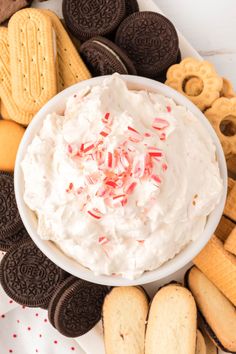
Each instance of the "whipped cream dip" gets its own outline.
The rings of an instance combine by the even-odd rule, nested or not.
[[[42,128],[32,141],[21,164],[25,182],[24,200],[28,207],[35,212],[38,221],[37,232],[42,239],[53,241],[63,252],[97,274],[118,275],[131,279],[139,277],[144,271],[153,270],[176,255],[190,242],[200,236],[204,229],[208,215],[212,212],[220,200],[223,189],[223,184],[216,159],[215,146],[209,134],[195,116],[183,106],[176,105],[174,101],[161,95],[144,91],[130,91],[119,75],[115,74],[103,81],[102,85],[77,92],[67,100],[64,116],[53,113],[45,117]]]

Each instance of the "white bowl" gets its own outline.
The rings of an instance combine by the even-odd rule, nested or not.
[[[55,112],[63,112],[66,99],[75,92],[89,86],[99,85],[104,79],[104,77],[95,78],[81,82],[70,87],[57,95],[48,102],[35,116],[26,131],[19,147],[16,160],[14,177],[16,200],[22,220],[29,234],[33,240],[45,255],[60,267],[77,277],[96,283],[114,286],[122,286],[143,284],[162,279],[174,273],[183,267],[188,263],[198,254],[208,241],[215,230],[222,214],[225,202],[227,189],[227,169],[224,154],[220,143],[216,134],[208,121],[199,109],[185,97],[169,87],[158,82],[145,78],[125,75],[123,78],[127,83],[129,88],[138,90],[145,89],[149,91],[156,92],[171,98],[178,104],[185,106],[198,118],[205,127],[211,136],[216,146],[216,151],[220,169],[221,176],[223,180],[224,188],[221,200],[213,212],[209,216],[204,231],[197,240],[189,244],[176,256],[155,270],[146,272],[137,279],[131,280],[116,276],[95,275],[92,271],[79,264],[74,260],[65,255],[57,246],[50,241],[41,240],[37,233],[37,220],[35,214],[28,208],[23,199],[24,189],[24,181],[21,164],[28,146],[41,127],[44,119],[48,113]]]

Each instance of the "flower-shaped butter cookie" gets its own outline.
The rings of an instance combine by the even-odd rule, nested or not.
[[[216,99],[220,97],[220,92],[222,88],[223,82],[222,78],[217,74],[215,70],[213,65],[206,61],[197,60],[197,59],[189,57],[184,59],[180,64],[176,64],[172,66],[168,69],[167,75],[167,79],[166,84],[170,86],[186,96],[196,105],[203,111],[210,106]]]
[[[236,97],[230,98],[221,97],[213,103],[212,107],[205,111],[206,116],[214,128],[220,140],[224,150],[224,152],[227,158],[235,154],[236,154]]]

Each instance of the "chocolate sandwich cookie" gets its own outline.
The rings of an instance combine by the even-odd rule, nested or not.
[[[73,276],[69,276],[71,277],[66,278],[58,287],[55,291],[49,303],[48,308],[48,317],[51,324],[55,327],[54,316],[56,307],[61,297],[67,288],[71,286],[77,279],[77,278]]]
[[[126,16],[128,16],[135,12],[138,12],[139,10],[139,6],[137,0],[125,0],[126,12]]]
[[[160,82],[165,83],[166,79],[167,79],[166,76],[167,72],[169,68],[169,67],[167,68],[160,74],[156,77],[154,78],[155,80]],[[176,60],[171,65],[177,64],[181,62],[182,59],[180,50],[179,49],[178,54]]]
[[[125,0],[63,0],[62,10],[65,22],[69,30],[80,40],[84,41],[95,36],[106,36],[110,34],[115,31],[118,26],[125,16]]]
[[[159,13],[146,11],[147,12],[136,12],[126,18],[120,25],[116,33],[115,43],[122,48],[133,62],[139,75],[147,77],[154,78],[158,76],[172,64],[176,61],[178,53],[179,45],[178,36],[174,26],[168,19]]]
[[[100,320],[104,298],[108,292],[108,287],[96,284],[95,284],[76,278],[75,277],[69,286],[70,281],[68,277],[67,282],[55,296],[50,311],[50,319],[53,315],[53,311],[55,311],[52,322],[60,333],[68,337],[75,337],[80,336],[86,333],[95,326],[98,321]]]
[[[5,246],[9,245],[10,239],[14,240],[16,236],[15,235],[24,227],[20,217],[16,203],[14,191],[14,184],[13,175],[5,172],[0,171],[0,249],[6,250]]]
[[[10,235],[3,238],[0,238],[0,250],[4,251],[8,251],[13,245],[20,243],[23,241],[29,241],[31,240],[29,235],[25,228],[23,226],[20,230],[15,233],[12,234],[8,234]]]
[[[9,297],[11,297],[16,302],[29,307],[46,307],[48,304],[57,286],[64,280],[67,275],[65,271],[61,269],[57,266],[44,255],[32,241],[28,241],[13,246],[10,249],[2,259],[0,267],[0,281],[3,288]]]
[[[32,0],[0,0],[0,23],[2,23],[8,19],[15,13],[22,8],[30,6],[32,2]]]
[[[114,43],[107,39],[102,37],[94,37],[87,41],[82,44],[80,48],[80,53],[92,74],[94,76],[109,75],[117,72],[121,74],[129,74],[134,75],[136,74],[136,70],[133,64],[126,54],[117,46]]]

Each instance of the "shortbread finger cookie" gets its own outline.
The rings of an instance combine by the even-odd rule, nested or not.
[[[208,279],[212,281],[223,294],[236,306],[236,257],[225,250],[222,242],[214,235],[211,239],[200,253],[194,258],[193,263],[206,275]]]
[[[236,310],[234,306],[206,276],[196,267],[193,267],[186,273],[185,280],[195,299],[200,315],[202,321],[202,325],[210,338],[218,347],[227,352],[236,353],[236,339],[235,335],[236,331]]]
[[[31,113],[35,113],[51,98],[57,93],[57,88],[55,62],[56,57],[55,48],[55,42],[52,24],[50,18],[37,9],[25,9],[18,12],[10,19],[8,28],[9,34],[8,33],[11,61],[12,87],[13,97],[16,103],[21,109]]]
[[[5,107],[10,117],[15,121],[19,123],[24,125],[28,125],[32,119],[33,115],[29,113],[25,112],[18,107],[13,98],[12,93],[11,79],[10,66],[10,59],[8,41],[8,30],[4,27],[0,27],[0,94],[1,102]]]
[[[222,80],[223,78],[223,84],[221,92],[220,91],[220,96],[222,97],[231,98],[235,96],[236,96],[236,93],[235,93],[231,82],[227,79],[223,77]]]
[[[234,228],[231,232],[224,245],[224,248],[228,251],[236,256],[236,224]]]
[[[196,330],[197,314],[196,305],[192,295],[187,289],[177,284],[170,284],[160,289],[155,296],[151,304],[148,320],[145,342],[145,354],[195,354],[196,346]]]
[[[236,182],[234,182],[234,184],[232,188],[228,194],[228,195],[225,206],[224,213],[226,216],[236,223]]]
[[[217,74],[213,65],[206,61],[198,60],[194,58],[189,57],[182,60],[180,64],[176,64],[170,67],[167,72],[167,79],[166,84],[183,94],[188,98],[203,111],[208,107],[220,96],[220,92],[222,88],[223,82],[222,78]],[[198,89],[193,92],[186,92],[185,87],[189,87],[188,81],[197,78],[197,85]],[[196,86],[196,80],[194,80],[195,84]]]
[[[55,13],[49,10],[40,10],[51,19],[54,30],[56,34],[57,50],[58,71],[57,75],[58,75],[57,79],[58,85],[58,91],[61,91],[66,88],[78,82],[91,78],[90,74],[82,59],[75,48],[69,36],[63,26],[61,22]]]
[[[144,341],[145,335],[146,319],[148,312],[148,300],[143,290],[136,287],[118,287],[113,289],[106,297],[103,306],[103,318],[104,338],[106,354],[144,354]]]
[[[224,150],[226,157],[236,154],[236,97],[230,98],[221,97],[214,102],[211,108],[210,108],[204,112],[206,116],[212,125],[216,132],[220,140]]]

